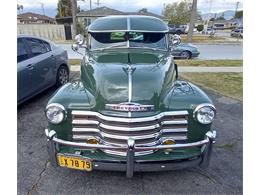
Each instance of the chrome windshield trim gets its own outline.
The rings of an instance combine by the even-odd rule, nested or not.
[[[79,116],[94,116],[106,121],[113,122],[131,123],[140,122],[146,122],[150,121],[159,120],[164,117],[167,116],[172,116],[174,119],[174,116],[179,115],[187,115],[189,114],[188,111],[173,111],[163,112],[153,116],[148,117],[134,118],[126,118],[116,117],[106,116],[99,113],[98,112],[86,111],[73,110],[72,113],[72,115]]]

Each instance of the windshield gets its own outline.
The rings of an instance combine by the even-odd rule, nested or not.
[[[108,48],[123,47],[142,47],[156,49],[166,49],[166,41],[165,34],[163,33],[155,33],[133,32],[109,32],[102,33],[104,32],[100,33],[91,33],[91,37],[90,46],[91,50]],[[129,39],[129,44],[128,42]]]

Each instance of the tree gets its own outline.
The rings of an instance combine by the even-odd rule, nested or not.
[[[242,18],[243,16],[243,10],[239,11],[238,10],[235,14],[234,18]]]
[[[197,26],[197,30],[200,32],[204,29],[204,25],[202,24],[200,24]]]
[[[20,15],[21,12],[20,11],[21,9],[23,12],[23,5],[17,4],[17,9]]]
[[[192,5],[192,1],[190,0],[183,0],[183,1],[171,3],[166,5],[165,6],[162,12],[162,13],[167,20],[168,20],[169,24],[174,24],[178,25],[185,24],[189,23],[191,14]],[[201,15],[198,12],[197,16]]]
[[[59,0],[57,6],[57,13],[56,18],[63,17],[72,16],[72,5],[70,0]]]
[[[220,16],[215,19],[217,20],[224,20],[226,19],[222,16]]]
[[[215,21],[215,20],[214,16],[213,18],[210,18],[209,21]]]
[[[148,9],[147,8],[143,8],[138,11],[140,13],[147,13],[148,11]]]

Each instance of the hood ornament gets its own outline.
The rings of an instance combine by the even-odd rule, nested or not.
[[[136,103],[130,102],[123,102],[125,103],[115,104],[106,104],[105,107],[106,109],[118,111],[129,112],[141,112],[150,111],[154,110],[154,105],[144,105]]]

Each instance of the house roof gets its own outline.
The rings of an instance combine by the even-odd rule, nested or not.
[[[36,21],[35,22],[39,20],[48,20],[54,22],[55,22],[55,19],[44,15],[34,13],[30,12],[25,12],[27,13],[18,14],[17,17],[18,18],[22,20],[32,21]]]
[[[130,15],[138,15],[151,16],[156,17],[162,19],[163,19],[165,18],[161,15],[156,14],[151,12],[125,12],[125,14]]]
[[[90,10],[86,11],[82,11],[77,14],[78,17],[83,16],[89,16],[102,17],[110,15],[122,15],[125,13],[114,9],[109,8],[105,6],[102,7],[100,7]]]
[[[168,32],[168,27],[165,22],[158,18],[150,16],[130,15],[122,15],[120,16],[112,16],[102,17],[96,20],[88,27],[88,31],[92,33],[97,32],[127,32],[131,31],[140,32],[153,32],[164,33]]]
[[[163,16],[149,12],[141,12],[143,11],[135,12],[124,12],[117,10],[109,8],[105,6],[101,7],[100,7],[90,10],[86,11],[82,11],[77,14],[78,17],[102,17],[112,15],[141,15],[157,17],[158,18],[163,19]]]

